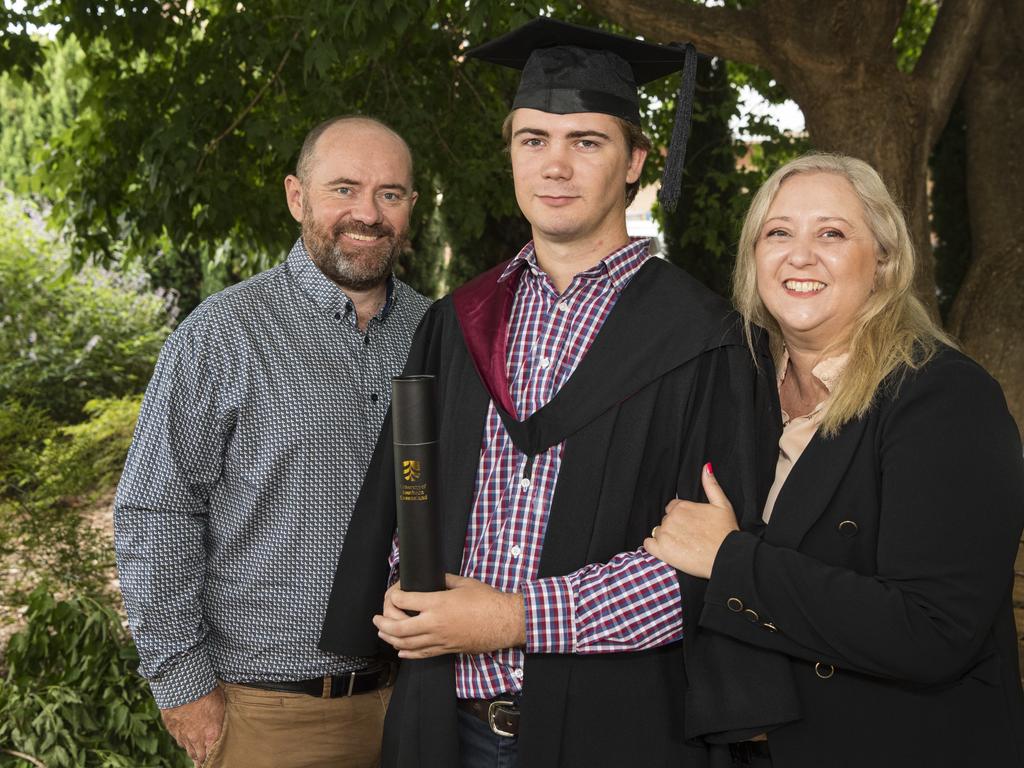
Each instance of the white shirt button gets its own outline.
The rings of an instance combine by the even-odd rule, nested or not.
[[[550,364],[550,360],[546,357],[542,357],[539,361],[539,367],[542,369],[547,369]]]
[[[531,482],[529,478],[523,477],[520,481],[520,489],[527,490],[531,486]]]
[[[521,553],[521,548],[517,545],[513,545],[510,551],[513,558],[518,558]]]
[[[557,304],[558,309],[563,312],[567,312],[570,307],[567,301],[562,301]]]
[[[516,679],[521,681],[524,677],[524,673],[522,668],[515,668],[513,671],[513,675]]]

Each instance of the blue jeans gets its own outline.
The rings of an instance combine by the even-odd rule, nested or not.
[[[518,738],[500,736],[492,732],[488,725],[467,712],[457,710],[462,768],[515,768],[517,761]]]

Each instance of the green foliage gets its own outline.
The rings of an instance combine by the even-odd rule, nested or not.
[[[939,4],[936,0],[909,0],[905,6],[901,20],[893,41],[893,47],[897,56],[897,65],[901,72],[912,72],[930,35],[938,12]]]
[[[292,169],[304,133],[323,118],[340,113],[368,113],[384,119],[408,139],[416,159],[419,202],[414,212],[412,252],[401,258],[398,273],[428,295],[438,291],[444,242],[451,245],[450,286],[505,257],[522,244],[523,230],[500,140],[500,127],[516,85],[515,72],[463,59],[465,49],[549,10],[564,18],[594,24],[597,20],[572,2],[485,3],[357,0],[347,3],[306,3],[283,0],[239,10],[237,3],[217,0],[185,4],[145,2],[115,3],[116,12],[93,13],[92,7],[68,0],[28,3],[39,21],[59,24],[59,37],[75,35],[89,51],[84,67],[88,89],[77,104],[75,122],[55,139],[45,165],[46,193],[54,202],[56,218],[71,234],[72,255],[80,265],[90,258],[111,266],[123,258],[138,258],[157,284],[179,291],[186,312],[206,293],[260,271],[281,258],[298,233],[282,201],[281,178]]]
[[[223,282],[233,282],[263,269],[286,252],[297,231],[282,202],[281,179],[292,167],[304,133],[330,114],[358,112],[379,115],[409,138],[420,169],[414,258],[403,259],[402,271],[426,290],[440,251],[437,243],[421,242],[438,194],[508,211],[512,203],[506,196],[484,194],[495,174],[493,162],[478,163],[482,151],[492,160],[480,125],[497,134],[496,122],[474,120],[483,104],[494,110],[499,101],[486,83],[479,87],[459,75],[458,53],[465,40],[462,19],[475,19],[475,11],[453,3],[366,2],[340,4],[281,3],[239,13],[235,2],[208,2],[185,6],[122,4],[120,13],[93,15],[74,2],[53,3],[44,16],[64,17],[60,32],[74,32],[89,44],[89,86],[73,129],[63,133],[47,168],[57,215],[72,228],[75,258],[97,257],[112,264],[121,242],[129,255],[153,254],[142,259],[159,282],[182,292],[186,309],[197,301],[204,265],[221,256]],[[455,234],[480,232],[484,221],[478,214],[443,221]],[[502,13],[523,21],[526,12]]]
[[[0,73],[11,71],[19,77],[30,77],[34,68],[41,59],[40,47],[36,38],[30,32],[31,13],[25,13],[25,8],[16,8],[14,4],[6,2],[0,5],[0,30],[4,30],[6,34],[0,34]]]
[[[147,688],[135,672],[139,659],[117,613],[105,603],[86,596],[57,600],[42,585],[28,598],[27,628],[11,637],[6,654],[8,673],[0,688],[0,746],[35,756],[51,768],[79,768],[164,766],[185,768],[191,763],[161,726],[159,714]],[[0,765],[12,765],[11,758],[0,757]]]
[[[113,558],[105,537],[99,537],[82,515],[100,494],[110,491],[124,462],[143,390],[169,326],[164,300],[145,291],[140,277],[123,277],[88,265],[77,275],[66,270],[66,255],[45,229],[38,209],[5,197],[0,199],[0,216],[7,225],[0,233],[0,412],[0,557],[16,556],[13,568],[5,576],[5,602],[13,601],[44,574],[70,588],[98,593],[105,585]]]
[[[116,274],[87,264],[77,275],[67,270],[65,251],[44,230],[38,210],[10,199],[0,199],[0,216],[6,224],[0,236],[0,401],[15,399],[25,406],[41,409],[60,422],[74,422],[82,417],[82,406],[90,399],[143,391],[162,343],[170,329],[165,299],[145,291],[145,279],[137,273]]]
[[[38,458],[39,469],[46,468],[45,476],[40,472],[38,499],[53,501],[57,499],[88,494],[111,487],[116,484],[124,465],[142,402],[142,394],[123,397],[89,401],[83,408],[88,420],[77,424],[61,427],[56,435],[47,440]]]
[[[44,41],[41,50],[44,56],[32,80],[28,81],[9,73],[0,74],[0,183],[22,195],[41,189],[42,179],[34,176],[51,150],[53,138],[68,128],[75,116],[76,105],[85,89],[82,67],[85,55],[75,38],[70,37],[63,42]]]
[[[75,38],[90,52],[80,68],[85,91],[74,103],[74,120],[44,149],[44,189],[68,233],[76,265],[92,259],[109,266],[138,259],[155,283],[177,291],[186,312],[204,295],[264,269],[282,258],[298,232],[283,203],[280,179],[291,170],[304,133],[321,119],[339,113],[367,113],[386,120],[408,139],[416,159],[419,202],[414,212],[412,249],[400,259],[398,274],[429,295],[450,288],[509,255],[525,241],[528,230],[516,207],[499,129],[515,88],[517,73],[464,58],[465,50],[542,13],[620,31],[569,0],[524,2],[355,0],[343,4],[278,0],[243,8],[227,0],[175,3],[135,0],[97,7],[68,0],[28,0],[25,12],[38,23],[56,23],[60,40]],[[718,285],[748,190],[782,161],[808,146],[804,138],[783,136],[768,120],[747,120],[746,132],[767,138],[745,158],[719,130],[709,132],[713,158],[695,158],[684,193],[691,206],[682,220],[670,223],[694,255],[679,258]],[[907,68],[917,59],[936,12],[933,0],[910,0],[893,44]],[[642,111],[657,146],[667,145],[677,77],[645,87]],[[774,103],[787,97],[782,88],[763,70],[729,63],[725,70],[733,89],[747,83]],[[717,125],[736,102],[731,93],[721,100],[702,90],[695,119]],[[663,163],[659,153],[651,153],[643,181],[656,182]],[[445,243],[451,247],[451,262],[443,265]],[[744,169],[733,173],[732,160],[739,159]],[[705,118],[701,101],[711,96]]]
[[[4,456],[0,464],[0,498],[19,496],[35,482],[39,454],[43,449],[47,440],[57,432],[58,425],[43,409],[24,405],[15,399],[8,399],[0,405],[0,455]]]

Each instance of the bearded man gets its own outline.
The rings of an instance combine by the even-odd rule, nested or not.
[[[430,302],[392,275],[394,261],[405,245],[414,201],[411,153],[402,138],[381,123],[364,117],[337,117],[320,124],[306,136],[294,174],[284,179],[287,203],[302,232],[284,263],[206,299],[168,338],[148,388],[115,503],[115,540],[121,587],[141,665],[169,731],[198,766],[376,766],[393,671],[390,662],[321,652],[317,644],[335,569],[352,510],[389,403],[391,378],[402,371],[413,333]]]

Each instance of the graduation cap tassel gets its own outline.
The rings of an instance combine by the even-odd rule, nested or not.
[[[680,198],[685,156],[691,120],[696,75],[697,53],[692,44],[685,44],[685,59],[681,83],[677,97],[677,106],[673,130],[658,197],[663,208],[670,213],[675,211]],[[673,47],[680,47],[677,43]]]

